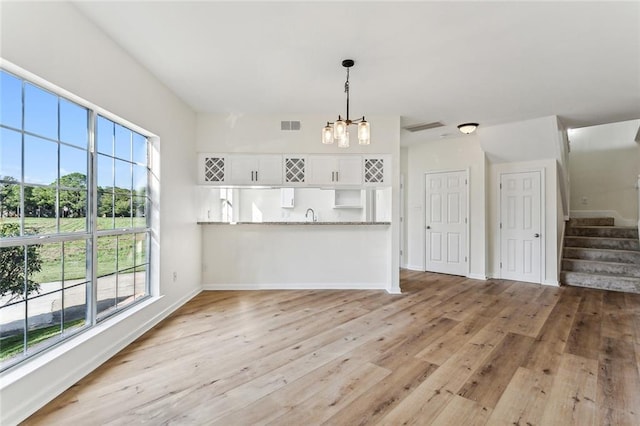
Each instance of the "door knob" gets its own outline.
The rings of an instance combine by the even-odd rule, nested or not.
[[[540,234],[539,233],[535,233],[534,236],[535,238],[539,238],[540,236]]]
[[[430,226],[426,226],[426,229],[431,229],[431,227]]]

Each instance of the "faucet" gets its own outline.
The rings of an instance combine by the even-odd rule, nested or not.
[[[317,217],[316,217],[313,209],[312,208],[308,208],[305,214],[305,218],[309,219],[308,218],[308,215],[310,211],[312,215],[312,221],[315,222],[317,221]]]

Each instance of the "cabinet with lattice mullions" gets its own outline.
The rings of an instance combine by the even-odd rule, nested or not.
[[[207,154],[200,154],[198,161],[198,175],[199,183],[204,184],[222,184],[226,182],[228,178],[228,163],[227,156],[222,154]]]
[[[391,184],[390,179],[390,156],[363,156],[363,182],[365,186],[387,186]]]
[[[306,158],[302,156],[284,156],[284,179],[285,183],[290,184],[296,184],[301,185],[306,183]]]

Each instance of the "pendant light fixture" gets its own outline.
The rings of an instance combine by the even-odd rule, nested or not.
[[[356,63],[351,59],[346,59],[342,61],[342,66],[347,69],[347,78],[344,86],[346,95],[346,117],[344,120],[339,114],[337,122],[327,122],[327,124],[322,130],[322,144],[333,144],[335,140],[340,148],[349,148],[349,125],[353,124],[357,125],[357,130],[358,140],[360,145],[370,145],[370,124],[366,121],[364,116],[355,120],[351,120],[349,116],[349,69]]]

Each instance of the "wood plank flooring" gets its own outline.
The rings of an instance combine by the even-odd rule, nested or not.
[[[557,288],[502,280],[479,281],[438,274],[401,271],[402,296],[379,291],[306,291],[204,292],[24,422],[29,425],[94,424],[116,425],[130,423],[189,425],[196,424],[235,425],[429,425],[640,425],[640,295],[570,287]]]

